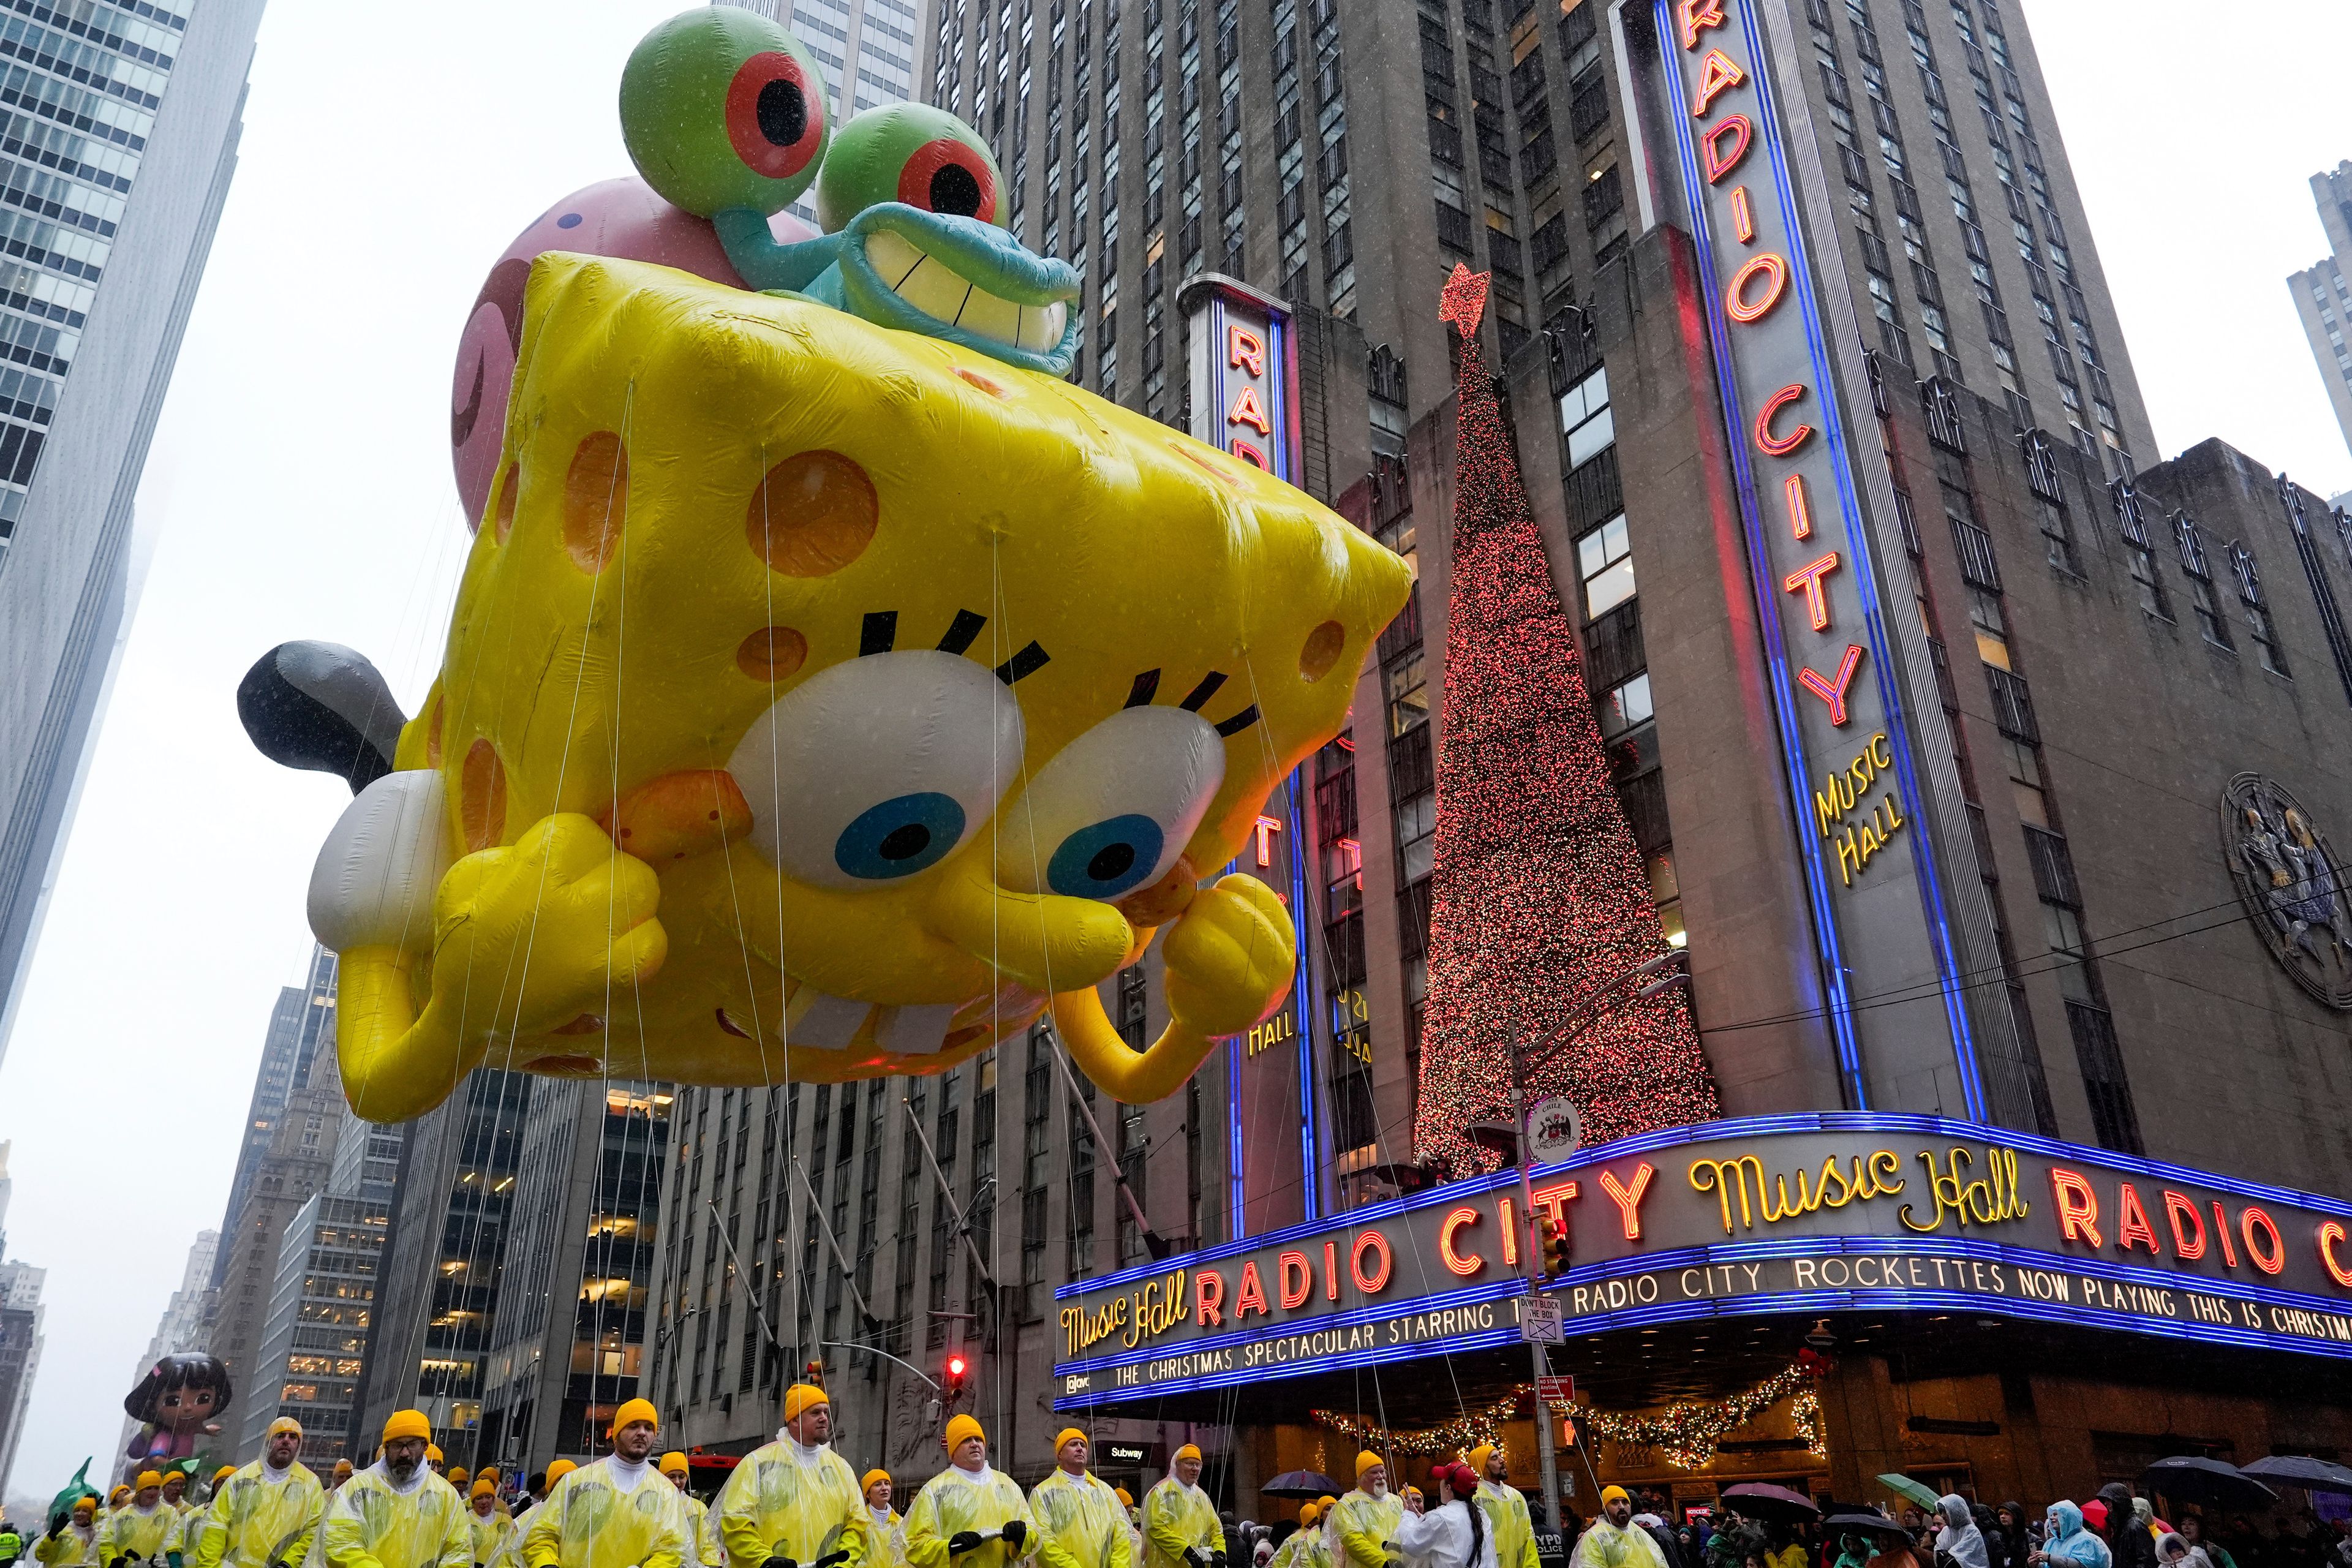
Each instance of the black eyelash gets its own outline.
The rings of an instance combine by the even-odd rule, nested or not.
[[[952,623],[937,646],[939,651],[960,655],[967,651],[987,622],[986,616],[966,609],[959,609]]]
[[[1156,693],[1161,672],[1158,668],[1139,673],[1135,677],[1129,695],[1123,706],[1129,708],[1149,705]]]
[[[1228,739],[1255,723],[1261,715],[1258,706],[1253,703],[1231,717],[1213,726],[1220,736]]]
[[[863,618],[859,656],[864,657],[890,652],[894,647],[897,632],[898,611],[867,612]]]
[[[1009,687],[1048,663],[1050,658],[1037,642],[1031,640],[994,671],[999,679]]]
[[[1213,670],[1203,677],[1180,704],[1185,710],[1197,712],[1228,679],[1223,673]]]

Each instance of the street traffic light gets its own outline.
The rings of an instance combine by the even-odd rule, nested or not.
[[[1565,1274],[1572,1264],[1572,1237],[1565,1225],[1555,1220],[1549,1212],[1538,1215],[1541,1241],[1538,1272],[1544,1277]]]
[[[966,1358],[961,1352],[950,1352],[944,1363],[941,1383],[942,1396],[947,1405],[951,1408],[964,1394],[970,1366]]]

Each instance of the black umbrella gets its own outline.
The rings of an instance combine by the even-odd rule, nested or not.
[[[2179,1456],[2160,1459],[2139,1473],[2138,1489],[2143,1493],[2161,1492],[2168,1498],[2227,1507],[2259,1508],[2277,1501],[2276,1492],[2258,1479],[2252,1479],[2225,1461],[2197,1456]]]
[[[1259,1489],[1263,1495],[1280,1498],[1313,1500],[1327,1495],[1337,1497],[1348,1489],[1333,1479],[1318,1472],[1302,1469],[1280,1473]]]
[[[2303,1456],[2274,1456],[2259,1459],[2242,1468],[2241,1473],[2273,1484],[2290,1485],[2305,1489],[2352,1494],[2352,1469],[2323,1459]]]
[[[1874,1512],[1863,1511],[1834,1512],[1822,1521],[1823,1531],[1856,1531],[1866,1533],[1877,1533],[1909,1538],[1909,1532],[1897,1521]]]
[[[1725,1505],[1746,1516],[1766,1521],[1783,1523],[1810,1522],[1820,1517],[1820,1509],[1807,1497],[1785,1487],[1752,1481],[1727,1487],[1720,1493]]]

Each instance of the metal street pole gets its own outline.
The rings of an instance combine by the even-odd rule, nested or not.
[[[1530,1302],[1538,1294],[1540,1228],[1536,1220],[1526,1129],[1526,1110],[1518,1050],[1515,1044],[1509,1054],[1511,1065],[1510,1082],[1512,1112],[1517,1134],[1516,1146],[1526,1230],[1518,1253]],[[1547,1528],[1556,1534],[1560,1531],[1558,1466],[1549,1410],[1542,1396],[1543,1384],[1549,1376],[1545,1345],[1540,1340],[1528,1341],[1535,1387],[1535,1420]]]
[[[1516,1161],[1520,1177],[1525,1234],[1520,1247],[1521,1271],[1530,1304],[1539,1293],[1541,1230],[1533,1197],[1521,1047],[1515,1042],[1509,1050],[1511,1102]],[[1548,1530],[1560,1531],[1558,1461],[1551,1425],[1553,1416],[1541,1394],[1544,1382],[1549,1377],[1546,1347],[1541,1340],[1529,1339],[1531,1366],[1536,1384],[1534,1407],[1540,1475]],[[1606,1016],[1600,1001],[1628,983],[1654,973],[1685,958],[1682,950],[1674,948],[1610,980],[1596,994],[1592,1011],[1550,1047],[1552,1054],[1565,1049]],[[1640,987],[1628,1001],[1636,1005],[1689,983],[1686,970]]]

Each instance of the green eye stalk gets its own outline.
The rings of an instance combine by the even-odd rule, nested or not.
[[[789,31],[755,13],[724,6],[689,11],[657,26],[635,49],[622,77],[620,107],[625,140],[641,177],[672,205],[711,221],[737,270],[754,289],[795,291],[877,324],[949,341],[1023,368],[1065,375],[1076,355],[1079,278],[1067,263],[1032,253],[1003,226],[1003,180],[982,142],[956,117],[927,105],[898,104],[866,110],[833,134],[819,64]],[[796,243],[776,241],[766,223],[815,180],[823,237]]]

